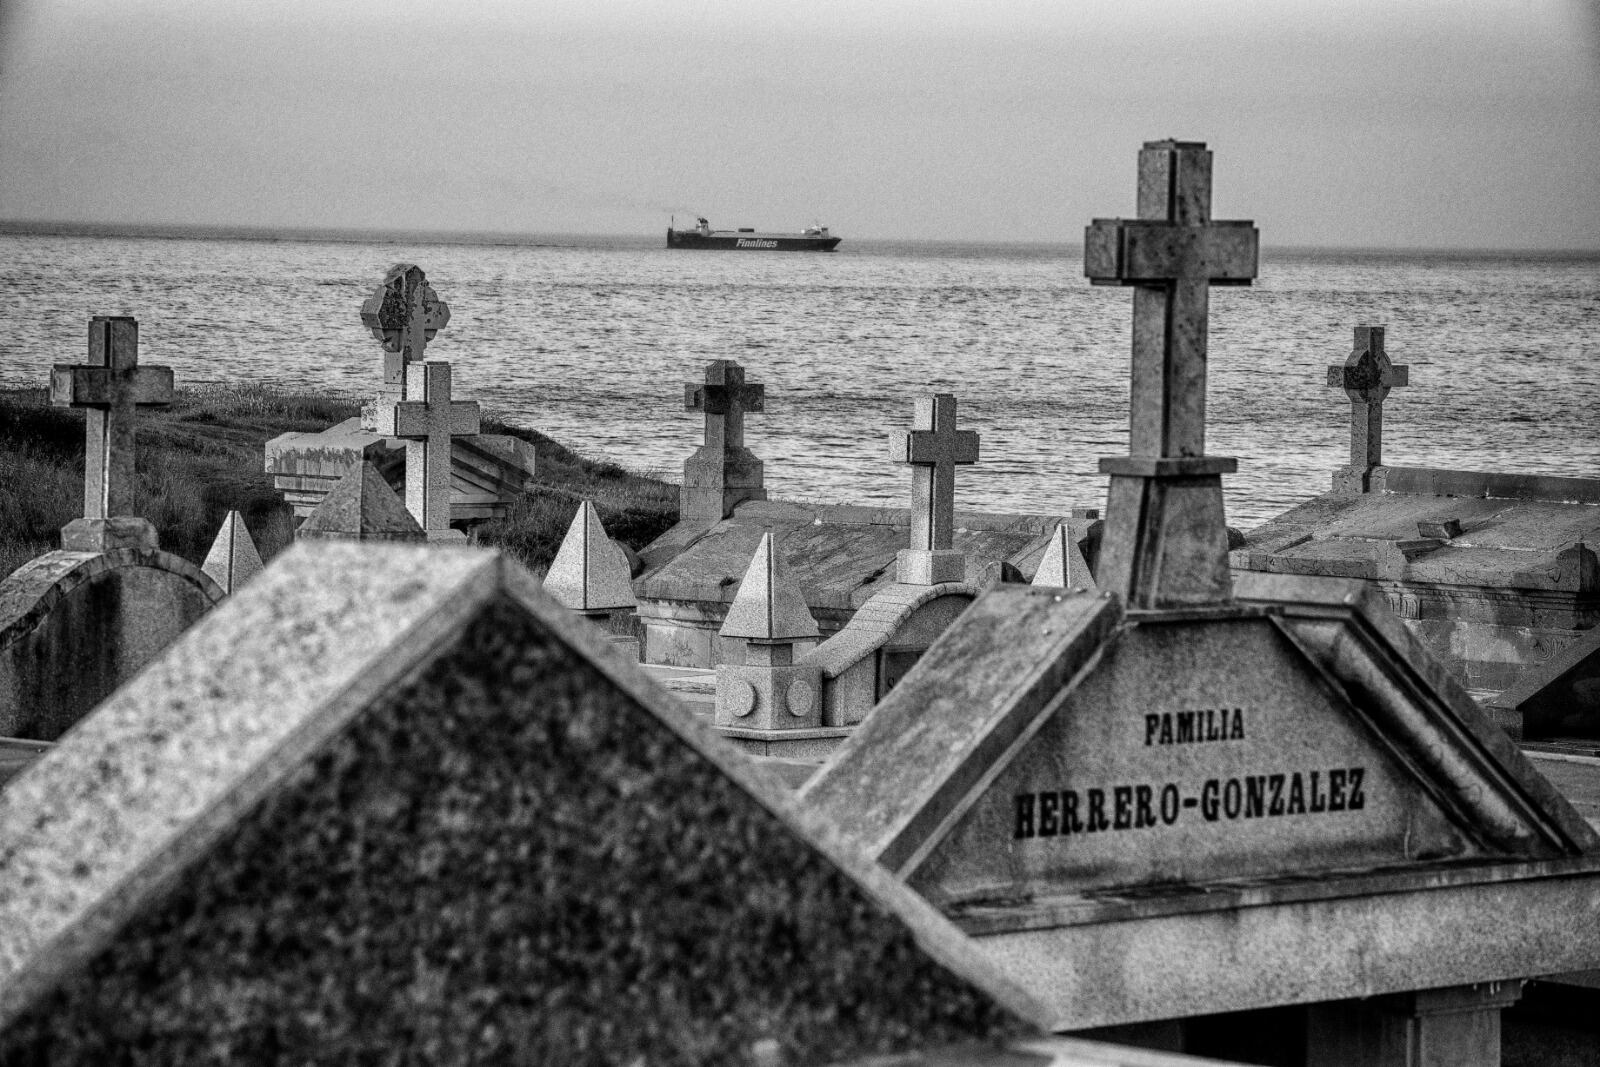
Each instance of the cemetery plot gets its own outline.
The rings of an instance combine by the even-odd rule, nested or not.
[[[1600,963],[1600,945],[1563,918],[1600,904],[1597,835],[1373,597],[1352,582],[1247,579],[1235,604],[1203,611],[1124,613],[1112,597],[1005,586],[988,592],[948,629],[799,795],[799,803],[855,840],[979,940],[1068,1026],[1129,1022],[1523,976]]]

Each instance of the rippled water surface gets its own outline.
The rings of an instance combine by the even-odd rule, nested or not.
[[[747,419],[747,442],[764,460],[773,497],[902,504],[910,479],[887,459],[887,434],[906,424],[917,393],[956,392],[963,425],[982,433],[982,462],[959,476],[961,507],[1046,512],[1104,502],[1096,457],[1126,452],[1130,294],[1087,285],[1074,247],[942,245],[849,241],[834,255],[673,252],[644,239],[557,239],[535,246],[419,245],[0,235],[0,279],[10,297],[0,311],[0,385],[43,385],[51,363],[81,361],[90,314],[132,314],[141,321],[142,361],[174,366],[180,385],[248,380],[360,396],[373,392],[381,372],[380,348],[358,321],[358,308],[395,260],[419,263],[453,315],[427,354],[454,363],[456,394],[586,452],[674,478],[700,437],[700,417],[682,410],[682,387],[712,358],[737,358],[766,389],[766,413]],[[1239,457],[1240,473],[1227,479],[1229,522],[1248,528],[1323,488],[1348,451],[1348,403],[1324,371],[1349,353],[1353,325],[1386,323],[1390,356],[1410,366],[1411,387],[1394,391],[1384,412],[1390,463],[1600,475],[1600,258],[1279,253],[1266,251],[1255,287],[1212,291],[1208,452]]]

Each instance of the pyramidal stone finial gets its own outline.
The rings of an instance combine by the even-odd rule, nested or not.
[[[425,541],[427,535],[372,463],[365,462],[343,477],[304,521],[296,532],[297,539],[341,539],[365,541]]]
[[[720,631],[722,636],[763,641],[801,640],[820,636],[820,632],[799,588],[787,575],[773,541],[773,535],[769,532],[762,537]]]
[[[212,578],[226,593],[231,594],[263,569],[264,565],[241,514],[236,510],[230,510],[225,518],[202,567],[203,572]]]
[[[1037,586],[1074,589],[1083,588],[1093,588],[1094,583],[1084,559],[1071,539],[1069,527],[1064,523],[1060,523],[1053,530],[1046,548],[1031,584]]]
[[[581,613],[600,612],[635,607],[637,603],[632,587],[629,563],[623,550],[608,536],[593,504],[586,499],[577,511],[543,584],[546,591],[565,606]]]

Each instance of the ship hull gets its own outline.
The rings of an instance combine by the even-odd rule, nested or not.
[[[842,239],[841,237],[728,231],[712,231],[709,235],[694,231],[679,231],[668,228],[668,248],[747,251],[833,251]]]

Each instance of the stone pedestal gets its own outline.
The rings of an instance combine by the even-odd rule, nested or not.
[[[1307,1067],[1498,1067],[1501,1062],[1501,1011],[1520,999],[1522,982],[1510,981],[1451,987],[1376,998],[1369,1001],[1345,1001],[1310,1006],[1307,1021]]]
[[[782,666],[743,664],[718,667],[716,725],[750,731],[786,731],[821,727],[821,674],[814,664],[793,664]]]
[[[951,549],[905,549],[896,554],[896,581],[906,585],[929,586],[964,581],[966,572],[966,557],[964,553]]]
[[[1236,460],[1224,457],[1164,459],[1140,457],[1102,458],[1099,469],[1111,475],[1108,505],[1108,530],[1103,545],[1098,588],[1122,593],[1129,609],[1175,608],[1225,602],[1231,595],[1231,578],[1220,475],[1237,470]]]
[[[82,518],[73,520],[62,528],[62,550],[67,551],[107,552],[119,549],[154,550],[159,548],[157,531],[147,519],[134,516],[114,516],[103,518]]]
[[[745,447],[725,448],[707,445],[701,447],[685,462],[682,486],[680,490],[680,515],[683,520],[691,520],[710,526],[730,514],[737,505],[746,501],[764,500],[768,497],[763,485],[763,462]]]

